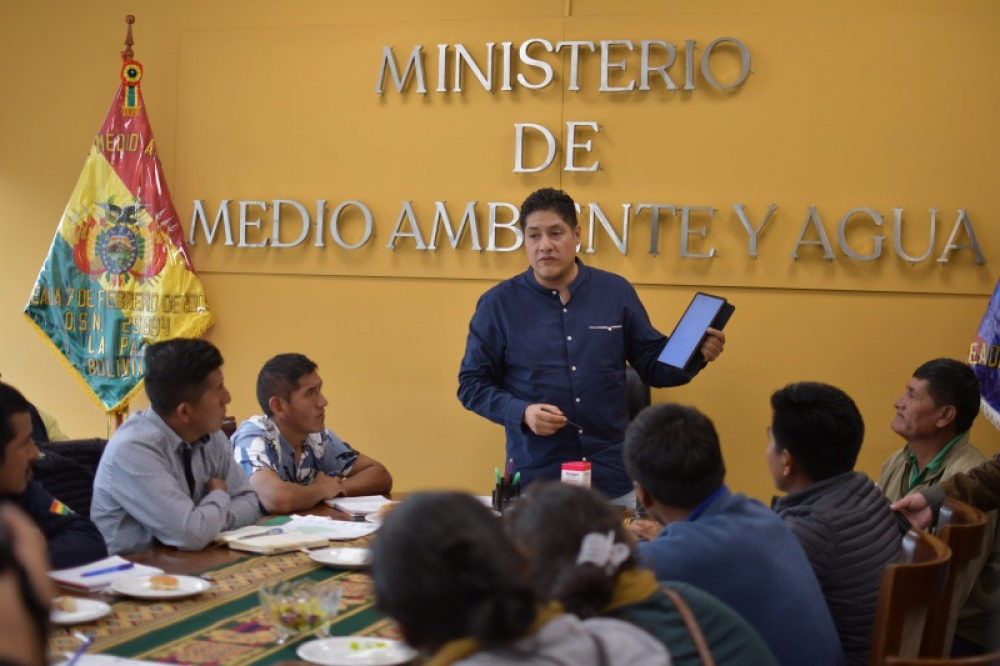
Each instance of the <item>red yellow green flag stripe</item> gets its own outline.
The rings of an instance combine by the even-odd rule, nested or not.
[[[142,65],[124,53],[120,88],[89,151],[81,174],[60,221],[53,241],[26,305],[24,314],[87,391],[108,414],[126,410],[130,399],[141,389],[144,348],[150,343],[171,338],[200,336],[214,324],[200,279],[193,268],[163,173],[141,92]]]

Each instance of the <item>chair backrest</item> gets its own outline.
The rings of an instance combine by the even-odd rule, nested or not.
[[[228,416],[223,420],[222,429],[223,433],[229,438],[236,432],[237,426],[236,418],[232,416]]]
[[[636,371],[630,365],[626,365],[626,388],[630,421],[643,409],[651,405],[651,390],[649,386],[644,383]]]
[[[887,658],[885,662],[887,666],[1000,666],[1000,652],[993,652],[987,654],[969,657],[951,658],[944,657],[940,658],[909,658],[891,657]]]
[[[98,438],[54,442],[45,442],[36,444],[44,457],[33,464],[33,475],[51,494],[78,514],[89,517],[95,474],[108,440]]]
[[[911,530],[903,536],[900,560],[886,567],[882,575],[872,636],[869,665],[882,666],[887,656],[918,657],[920,650],[922,636],[929,611],[944,589],[951,552],[945,543],[923,531]]]
[[[965,600],[966,593],[971,587],[970,583],[980,573],[975,569],[981,555],[986,532],[987,517],[982,511],[949,497],[941,508],[938,523],[937,537],[951,549],[952,555],[944,591],[937,603],[932,607],[928,617],[920,653],[923,657],[947,657],[950,653],[959,612]]]

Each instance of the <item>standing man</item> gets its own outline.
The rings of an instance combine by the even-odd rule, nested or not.
[[[267,362],[258,375],[257,397],[264,414],[244,421],[233,437],[235,459],[242,467],[266,512],[284,514],[312,508],[320,502],[334,497],[381,494],[391,491],[393,478],[381,463],[355,450],[325,426],[325,408],[329,404],[322,391],[322,379],[317,371],[317,364],[302,354],[280,354]]]
[[[260,517],[259,503],[245,476],[233,458],[231,444],[221,429],[231,397],[225,386],[221,367],[224,361],[218,349],[206,340],[180,338],[149,345],[145,355],[145,390],[152,408],[134,413],[112,436],[97,471],[91,514],[112,554],[132,553],[148,549],[157,542],[184,550],[202,550],[221,532],[251,524]]]
[[[685,384],[692,378],[656,360],[668,338],[654,328],[633,287],[620,276],[586,266],[576,257],[581,234],[574,201],[561,190],[546,188],[532,193],[521,206],[520,217],[530,269],[496,286],[481,297],[470,324],[465,354],[460,367],[458,397],[466,408],[506,428],[506,452],[524,485],[537,478],[559,479],[562,463],[584,459],[593,463],[592,485],[616,503],[634,506],[634,492],[622,458],[622,444],[629,417],[626,393],[625,366],[626,360],[649,386],[663,387]],[[710,328],[700,352],[707,363],[723,352],[725,334]]]
[[[987,458],[969,442],[969,432],[979,412],[980,386],[974,371],[961,361],[942,358],[923,363],[914,373],[902,395],[895,403],[896,415],[891,425],[893,431],[905,440],[905,446],[887,459],[881,470],[880,484],[890,502],[897,502],[907,495],[950,480],[955,475],[967,472],[983,463]],[[973,651],[990,644],[1000,649],[1000,638],[992,624],[1000,608],[1000,539],[996,533],[997,511],[990,511],[988,517],[984,553],[975,568],[980,572],[971,589],[963,590],[968,596],[959,616],[956,632],[956,647]]]
[[[44,534],[48,547],[49,560],[56,569],[78,566],[103,558],[107,553],[101,533],[88,517],[78,515],[56,499],[37,481],[31,478],[31,464],[39,458],[39,451],[33,439],[33,423],[31,405],[19,391],[10,385],[0,382],[0,500],[9,500],[29,515],[35,524]]]

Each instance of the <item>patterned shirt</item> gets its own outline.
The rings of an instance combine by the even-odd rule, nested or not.
[[[266,416],[255,416],[242,423],[233,437],[233,455],[248,477],[260,470],[275,471],[283,481],[291,481],[304,486],[311,484],[318,472],[333,476],[348,476],[360,454],[326,427],[320,432],[308,435],[303,446],[301,459],[297,463],[294,449],[281,435],[274,421]]]
[[[261,516],[257,496],[249,486],[245,474],[233,461],[230,442],[220,430],[194,443],[186,443],[151,409],[134,413],[113,435],[102,458],[95,478],[91,517],[101,532],[111,554],[132,553],[152,548],[156,541],[185,550],[202,550],[222,531],[234,529],[256,522]],[[194,488],[192,493],[186,478],[183,459],[185,447],[190,447]],[[205,492],[205,483],[212,477],[223,479],[228,489]]]

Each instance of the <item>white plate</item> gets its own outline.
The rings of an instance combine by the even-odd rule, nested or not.
[[[359,637],[335,637],[307,642],[299,646],[296,652],[301,659],[323,666],[388,666],[407,663],[417,657],[417,652],[400,641]]]
[[[367,548],[343,547],[334,547],[309,552],[309,557],[316,562],[336,568],[343,569],[362,569],[371,564],[371,550]]]
[[[50,619],[52,623],[62,625],[71,625],[84,623],[104,617],[111,613],[111,607],[106,603],[96,600],[80,598],[76,598],[77,610],[70,612],[54,609],[50,612]]]
[[[377,513],[374,513],[365,515],[365,521],[377,524],[381,524],[382,520]]]
[[[110,587],[111,591],[141,599],[160,599],[177,598],[196,595],[209,589],[211,584],[200,578],[185,576],[174,576],[178,581],[178,588],[174,590],[154,590],[150,584],[150,576],[137,576],[116,580]]]

